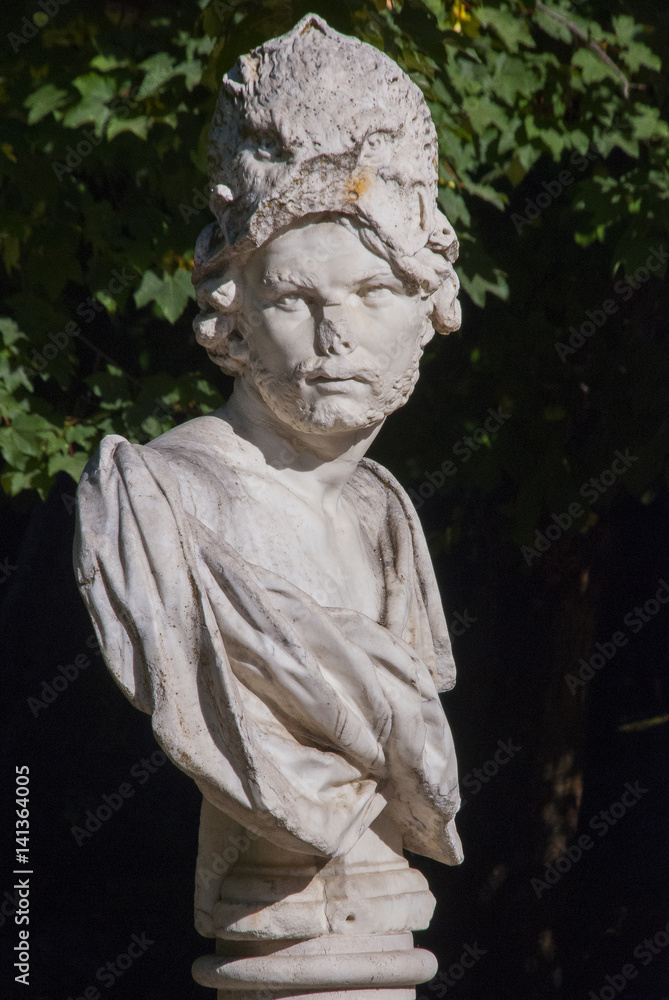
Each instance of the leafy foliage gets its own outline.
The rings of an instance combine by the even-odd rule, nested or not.
[[[479,429],[489,407],[503,407],[513,418],[443,485],[456,505],[446,540],[457,536],[463,492],[491,495],[518,542],[529,540],[548,512],[566,509],[590,476],[608,468],[616,448],[630,447],[639,459],[621,486],[648,500],[662,481],[667,451],[666,265],[661,250],[669,225],[667,87],[660,73],[668,16],[644,4],[553,1],[530,8],[518,0],[452,3],[441,0],[356,0],[289,3],[276,0],[188,0],[175,6],[110,2],[89,8],[55,3],[29,19],[5,10],[7,44],[0,96],[4,124],[0,158],[0,247],[8,288],[0,357],[2,484],[9,495],[30,488],[45,494],[59,469],[76,477],[103,434],[114,432],[142,442],[179,421],[220,405],[220,379],[190,334],[193,246],[209,217],[205,161],[207,133],[221,75],[241,52],[290,27],[311,8],[336,26],[388,51],[424,90],[440,137],[440,202],[460,236],[465,322],[462,332],[428,356],[417,409],[409,407],[382,457],[406,480],[440,468],[458,439]],[[617,313],[573,349],[568,338],[612,299]],[[573,527],[586,532],[598,518],[595,513]],[[651,251],[658,251],[659,270],[645,268]],[[419,411],[425,432],[417,442],[414,422]]]

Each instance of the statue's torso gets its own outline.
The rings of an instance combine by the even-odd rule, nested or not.
[[[195,777],[211,804],[245,826],[251,810],[268,839],[291,850],[301,843],[329,855],[348,851],[377,812],[380,788],[408,847],[440,860],[456,858],[458,847],[447,819],[457,808],[457,783],[452,745],[436,691],[453,685],[453,667],[445,622],[420,527],[401,488],[385,469],[363,458],[342,493],[342,520],[330,525],[284,487],[279,492],[261,457],[218,416],[196,418],[140,448],[113,434],[106,438],[81,479],[76,557],[81,589],[97,624],[104,659],[134,705],[153,715],[155,731],[178,765]],[[303,591],[317,591],[327,588],[324,611]],[[357,579],[350,578],[348,565],[356,566]]]
[[[361,612],[376,621],[380,621],[384,600],[384,576],[378,540],[371,537],[345,493],[341,497],[333,514],[317,509],[279,481],[275,470],[265,464],[259,451],[235,434],[227,423],[213,418],[191,422],[190,434],[195,429],[196,440],[212,451],[212,458],[223,458],[223,462],[210,461],[207,476],[179,476],[185,504],[193,514],[218,533],[247,561],[275,572],[311,596],[322,606],[341,607]],[[173,433],[172,431],[151,445],[169,454],[173,462],[188,462],[192,450],[185,447],[186,425]],[[216,479],[223,467],[226,471],[224,481]],[[179,444],[182,458],[177,457]]]

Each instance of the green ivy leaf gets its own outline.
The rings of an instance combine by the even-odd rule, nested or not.
[[[161,280],[153,271],[147,271],[144,275],[140,287],[134,294],[136,305],[140,308],[153,300],[159,308],[160,314],[171,323],[175,323],[183,312],[189,299],[195,299],[195,294],[190,277],[190,272],[179,268],[172,274],[164,272]]]
[[[83,99],[77,104],[68,110],[63,119],[63,124],[69,128],[77,128],[86,122],[93,122],[96,126],[96,132],[100,132],[110,114],[107,104],[116,94],[116,86],[112,81],[96,73],[92,72],[76,78],[73,83]]]
[[[574,55],[571,62],[573,67],[578,67],[581,71],[581,78],[585,84],[590,84],[599,82],[605,79],[611,78],[619,82],[619,78],[609,66],[591,50],[584,48],[580,48]]]
[[[129,67],[130,63],[129,59],[119,59],[116,55],[98,54],[90,62],[90,67],[95,70],[99,70],[102,73],[107,73],[114,69]]]
[[[181,62],[176,68],[178,73],[184,75],[186,89],[190,91],[201,82],[204,68],[203,63],[198,58]]]
[[[643,106],[636,106],[640,113],[629,118],[629,124],[635,139],[645,141],[653,139],[663,138],[669,136],[669,124],[660,118],[660,109],[655,107]]]
[[[23,491],[37,488],[37,480],[40,475],[40,470],[33,469],[32,471],[27,473],[16,468],[10,468],[0,475],[0,482],[5,493],[12,497],[16,496]],[[42,496],[46,493],[43,489],[39,491]]]
[[[123,132],[130,132],[142,140],[146,140],[151,123],[151,119],[144,115],[131,118],[119,118],[113,117],[108,121],[106,132],[107,140],[110,142],[119,134]]]
[[[622,46],[628,46],[639,32],[642,27],[636,23],[633,17],[625,14],[612,16],[612,22],[617,40]]]
[[[629,44],[626,49],[621,50],[620,58],[625,64],[631,73],[637,73],[642,65],[654,70],[661,70],[661,61],[659,56],[643,43],[635,41]]]
[[[534,18],[541,29],[550,36],[558,40],[567,44],[571,44],[573,40],[572,34],[569,28],[558,20],[539,8],[535,8],[534,14]]]
[[[462,104],[463,109],[467,112],[470,122],[477,133],[482,133],[487,126],[492,124],[502,132],[508,127],[509,120],[507,115],[500,105],[487,98],[464,97]]]
[[[482,6],[476,8],[476,15],[479,21],[483,26],[492,28],[511,52],[517,52],[520,44],[531,48],[535,48],[535,43],[529,31],[525,19],[515,15],[507,9]]]
[[[6,346],[12,346],[21,340],[28,340],[27,336],[21,331],[17,323],[12,319],[8,317],[0,317],[0,335],[2,339],[2,343]]]
[[[58,472],[63,471],[70,475],[74,480],[78,482],[89,457],[87,452],[78,451],[71,455],[67,452],[62,452],[54,455],[49,458],[47,468],[49,476],[53,476]]]
[[[523,59],[503,51],[497,55],[492,83],[495,98],[500,98],[512,107],[518,95],[529,98],[533,96],[541,82],[541,78],[535,67],[526,63]]]
[[[49,82],[29,95],[24,102],[24,107],[29,108],[28,124],[32,125],[38,122],[47,115],[54,112],[66,102],[68,93]]]
[[[175,65],[176,61],[174,57],[165,52],[159,52],[140,63],[139,68],[144,70],[145,75],[137,94],[137,100],[141,100],[157,92],[173,77],[179,72]]]

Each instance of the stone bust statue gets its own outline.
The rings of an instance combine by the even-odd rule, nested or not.
[[[428,925],[434,902],[421,875],[407,867],[403,847],[451,865],[463,860],[453,818],[459,804],[454,748],[438,695],[455,683],[446,623],[420,524],[405,493],[390,473],[364,456],[389,414],[405,403],[416,383],[421,352],[433,335],[459,328],[456,236],[436,205],[437,151],[435,130],[421,92],[389,58],[310,15],[287,34],[243,57],[224,78],[210,137],[211,207],[216,219],[198,238],[193,278],[201,311],[195,322],[196,337],[216,364],[235,377],[234,393],[221,411],[184,423],[142,447],[110,435],[86,468],[79,490],[75,566],[108,668],[134,706],[151,715],[156,738],[175,764],[195,780],[203,794],[196,886],[196,927],[219,941],[218,954],[196,961],[195,978],[227,996],[299,996],[360,997],[365,987],[402,999],[407,987],[434,974],[433,956],[412,947],[409,930]]]

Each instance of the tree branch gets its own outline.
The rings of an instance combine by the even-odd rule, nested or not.
[[[622,84],[623,94],[626,99],[629,98],[630,82],[627,77],[622,71],[605,52],[598,43],[588,37],[586,33],[564,15],[548,7],[539,0],[536,0],[535,7],[539,9],[546,14],[566,27],[577,37],[588,44],[589,48],[593,50],[603,62],[607,64],[619,78]]]

